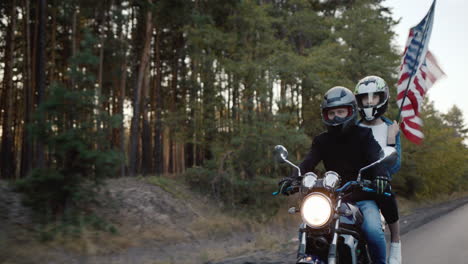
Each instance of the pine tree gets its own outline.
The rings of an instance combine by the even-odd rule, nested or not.
[[[38,108],[35,115],[36,122],[30,127],[31,133],[37,141],[47,147],[48,160],[47,167],[33,169],[31,177],[20,180],[17,184],[17,189],[25,194],[25,203],[33,207],[45,221],[48,216],[61,216],[65,213],[78,212],[86,208],[87,203],[94,202],[96,192],[106,177],[114,176],[121,156],[111,148],[109,131],[106,127],[115,127],[119,122],[119,117],[110,117],[104,112],[96,111],[96,106],[101,103],[94,90],[96,79],[91,72],[98,62],[98,58],[94,55],[93,50],[96,44],[96,40],[90,33],[86,32],[79,51],[72,59],[72,66],[69,76],[75,80],[76,89],[69,89],[62,83],[55,83],[49,87],[47,98]]]
[[[455,105],[453,105],[451,109],[445,114],[443,116],[444,119],[446,124],[450,127],[456,130],[456,137],[460,137],[464,139],[468,138],[467,137],[468,129],[466,127],[462,111]]]

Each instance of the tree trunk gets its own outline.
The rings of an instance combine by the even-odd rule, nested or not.
[[[162,106],[162,89],[161,85],[162,79],[162,66],[160,53],[161,37],[162,31],[156,26],[155,47],[154,53],[155,59],[156,76],[154,77],[152,105],[155,113],[154,138],[154,152],[155,174],[163,174],[163,153],[162,130],[162,122],[161,118]]]
[[[179,85],[178,90],[180,90],[180,99],[178,103],[179,109],[177,112],[182,114],[184,121],[188,119],[187,116],[187,83],[186,79],[188,75],[187,66],[185,62],[185,56],[181,56],[180,63],[180,76],[181,80]],[[185,136],[182,136],[187,129],[186,121],[180,124],[179,132],[180,130],[179,135],[177,145],[177,167],[176,165],[177,170],[176,173],[181,173],[185,172],[186,165],[185,146],[186,139]],[[181,34],[178,39],[178,47],[183,49],[185,43],[184,39]]]
[[[174,36],[173,55],[172,60],[171,75],[171,79],[169,85],[171,92],[170,98],[169,109],[172,116],[176,115],[177,108],[178,102],[177,103],[178,87],[179,63],[179,50],[180,48],[179,35]],[[169,140],[169,153],[164,153],[164,155],[169,154],[169,169],[171,169],[166,172],[174,173],[178,170],[177,165],[177,153],[175,129],[171,129],[167,126],[165,126],[165,134]]]
[[[76,47],[77,31],[77,21],[78,11],[76,7],[74,7],[75,9],[73,13],[72,20],[72,37],[71,35],[72,43],[72,49],[71,56],[72,58],[75,57],[77,49]],[[74,90],[75,88],[75,81],[73,77],[71,79],[71,89]]]
[[[98,83],[97,87],[96,92],[97,101],[95,107],[97,113],[102,113],[100,112],[105,111],[105,105],[102,105],[101,102],[103,86],[103,74],[104,52],[104,40],[105,38],[104,33],[101,33],[100,40],[99,55],[98,76]],[[96,129],[100,129],[101,126],[106,125],[101,121],[97,122],[96,123]],[[96,142],[96,146],[98,150],[99,148],[100,142]],[[103,128],[106,129],[108,128]]]
[[[45,54],[46,24],[46,16],[47,0],[39,0],[38,3],[39,14],[38,17],[37,47],[36,54],[36,77],[37,105],[39,106],[43,101],[45,93]],[[35,159],[36,159],[36,167],[43,168],[45,164],[45,155],[44,146],[42,142],[38,141],[37,143]]]
[[[14,56],[14,46],[15,42],[14,38],[14,34],[16,26],[16,1],[12,0],[10,8],[11,7],[8,26],[6,34],[6,41],[4,69],[2,104],[4,108],[2,124],[1,157],[0,165],[1,167],[1,174],[2,178],[12,178],[15,174],[14,141],[14,131],[12,131],[13,122],[14,102],[13,72]]]
[[[57,69],[56,60],[56,42],[57,24],[56,26],[57,20],[57,8],[53,6],[51,15],[52,17],[51,40],[51,47],[50,45],[51,53],[51,60],[50,58],[51,65],[48,78],[51,82],[56,80],[56,73]]]
[[[141,96],[143,85],[144,73],[145,75],[147,64],[148,66],[150,43],[151,45],[152,21],[152,16],[151,11],[147,11],[146,16],[146,30],[145,35],[144,46],[142,50],[139,68],[138,73],[137,82],[134,95],[133,114],[131,127],[130,150],[130,157],[129,172],[131,176],[135,176],[136,171],[137,167],[137,157],[139,133],[139,122],[140,112]]]
[[[212,69],[213,61],[210,59],[205,59],[204,64],[202,76],[203,88],[203,129],[206,131],[203,140],[204,144],[203,147],[204,156],[200,158],[205,160],[209,160],[213,158],[211,150],[211,144],[215,137],[215,126],[216,124],[214,98],[215,100],[215,90],[214,85],[215,79],[214,70]]]
[[[34,89],[32,90],[37,89],[37,79],[36,81],[37,75],[37,71],[36,66],[37,68],[38,48],[38,44],[39,26],[40,10],[39,5],[40,7],[40,2],[38,1],[36,5],[34,19],[32,20],[32,24],[30,28],[33,29],[31,36],[32,36],[31,54],[30,59],[31,57],[31,87]],[[34,97],[32,98],[34,107],[35,106],[37,106],[37,97],[36,93],[33,92]]]
[[[185,147],[183,142],[179,142],[178,144],[177,142],[177,173],[183,173],[185,170]]]
[[[30,18],[30,9],[29,0],[25,0],[25,16],[24,20],[25,26],[25,40],[26,44],[25,49],[25,76],[23,84],[24,116],[24,127],[22,137],[21,159],[21,163],[20,176],[25,177],[29,174],[32,166],[33,154],[32,142],[29,135],[27,127],[31,121],[31,115],[33,107],[33,92],[32,94],[33,89],[31,77],[31,55],[30,24],[29,26]]]
[[[198,86],[197,77],[198,74],[196,64],[197,66],[197,61],[193,58],[190,63],[190,84],[191,82],[189,93],[189,103],[190,111],[189,113],[190,117],[188,120],[188,135],[192,137],[190,141],[187,145],[187,150],[186,148],[187,156],[187,166],[190,167],[197,165],[197,152],[196,154],[197,148],[197,115],[196,115],[198,107],[197,97]]]
[[[282,112],[284,109],[286,105],[286,94],[287,86],[285,80],[280,80],[280,97],[279,112]]]
[[[98,79],[98,86],[96,90],[96,95],[99,99],[102,95],[103,75],[103,71],[104,53],[104,36],[101,36],[100,42],[99,55],[99,60]]]
[[[125,39],[123,23],[124,22],[118,21],[117,26],[120,33],[118,51],[116,52],[119,57],[118,61],[120,64],[116,71],[119,78],[114,78],[113,109],[113,115],[119,114],[122,119],[119,126],[112,129],[112,147],[118,148],[123,156],[126,157],[125,139],[124,112],[124,106],[126,91],[127,69],[127,58],[125,54]],[[125,175],[126,163],[127,159],[125,158],[121,161],[120,174],[123,178]]]
[[[177,93],[177,69],[178,71],[177,62],[173,63],[171,74],[172,78],[170,83],[171,91],[170,108],[170,112],[171,114],[175,114],[176,110],[176,106],[177,102],[176,103]],[[176,156],[175,145],[176,143],[174,139],[174,130],[167,126],[166,125],[167,131],[167,136],[169,140],[170,148],[169,146],[170,152],[168,153],[170,158],[169,161],[169,165],[168,163],[170,170],[167,172],[174,173],[175,173],[176,169]],[[176,59],[174,60],[177,60],[177,55],[175,55]]]
[[[303,105],[301,101],[300,90],[300,84],[296,84],[296,104],[293,106],[297,109],[296,110],[297,121],[299,125],[301,122],[301,106]]]
[[[148,120],[148,107],[147,107],[149,100],[148,96],[149,92],[149,88],[150,74],[148,66],[146,72],[144,76],[143,92],[142,93],[144,97],[142,100],[143,102],[141,106],[142,110],[141,109],[142,115],[142,126],[143,130],[141,135],[142,149],[142,175],[146,175],[150,173],[152,169],[152,165],[151,158],[152,148],[151,133],[150,126]]]
[[[119,110],[122,117],[122,120],[120,128],[120,143],[121,153],[125,155],[126,151],[125,142],[125,134],[124,119],[123,121],[124,115],[124,104],[125,100],[126,88],[127,70],[126,72],[127,64],[127,60],[125,56],[121,69],[120,93],[120,99]],[[126,165],[125,167],[126,162],[124,161],[121,166],[121,177],[125,176],[126,170]],[[123,33],[122,35],[122,40],[123,38]]]
[[[13,98],[14,100],[13,107],[14,111],[13,124],[14,138],[13,143],[14,141],[13,147],[15,154],[14,158],[15,162],[14,172],[15,178],[19,178],[20,176],[21,159],[22,137],[23,130],[25,129],[23,121],[24,111],[24,104],[25,104],[24,100],[18,100],[22,95],[23,91],[19,89],[14,89],[15,93]]]
[[[163,139],[163,156],[163,172],[166,176],[169,172],[170,166],[171,148],[170,150],[171,143],[170,138],[170,132],[169,127],[165,126],[163,132],[162,141]]]
[[[233,75],[232,79],[233,85],[233,92],[232,112],[232,118],[234,127],[233,130],[236,131],[239,126],[239,114],[238,112],[240,107],[239,106],[240,87],[238,77],[237,79],[236,75]]]

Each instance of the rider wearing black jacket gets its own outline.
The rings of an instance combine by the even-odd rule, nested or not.
[[[345,184],[346,182],[356,180],[359,169],[364,167],[379,159],[379,153],[381,148],[374,138],[371,129],[357,126],[351,126],[345,134],[325,132],[315,137],[309,152],[302,163],[300,164],[301,172],[308,172],[313,171],[319,162],[323,161],[326,171],[335,171],[341,176],[341,184]],[[388,172],[381,166],[375,166],[363,172],[363,179],[374,180],[375,176],[385,176]],[[374,199],[374,195],[367,193],[359,193],[353,196],[353,200]]]
[[[323,161],[326,171],[332,170],[340,175],[342,180],[341,184],[357,179],[359,169],[378,160],[381,147],[375,140],[370,129],[356,126],[357,116],[357,104],[354,94],[346,88],[338,86],[331,89],[325,94],[321,107],[322,111],[322,119],[328,131],[316,136],[313,141],[312,146],[304,161],[300,165],[302,173],[313,171],[319,162]],[[354,192],[352,198],[360,209],[364,216],[364,221],[361,228],[367,240],[373,262],[379,264],[386,263],[386,246],[385,237],[381,227],[379,208],[375,202],[375,194],[360,192]],[[385,189],[388,181],[386,169],[382,165],[377,165],[363,172],[362,178],[376,181],[378,193],[382,193]],[[279,182],[282,194],[288,194],[289,187],[297,180],[297,172],[291,177],[285,178]]]

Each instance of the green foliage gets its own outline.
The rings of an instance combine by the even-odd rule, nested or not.
[[[196,191],[210,196],[227,210],[236,212],[238,214],[249,213],[256,212],[250,216],[257,217],[263,217],[266,215],[274,215],[284,200],[278,199],[272,195],[277,185],[278,180],[271,177],[274,175],[262,176],[259,175],[252,179],[241,179],[239,175],[232,172],[219,172],[214,169],[209,169],[201,167],[195,167],[187,170],[184,176],[187,183]]]
[[[36,231],[38,236],[38,240],[43,241],[50,241],[55,239],[58,234],[67,237],[72,237],[77,238],[81,237],[83,229],[91,227],[93,229],[97,231],[102,231],[114,234],[116,234],[117,230],[115,226],[94,215],[90,214],[84,214],[82,213],[78,214],[75,212],[71,213],[69,212],[64,214],[60,222],[49,224],[41,224],[36,227]]]
[[[456,137],[465,138],[468,136],[468,128],[465,127],[463,115],[462,111],[455,104],[448,112],[448,113],[443,115],[444,123],[448,126],[454,129],[456,133],[454,136]]]
[[[16,185],[17,189],[25,194],[24,203],[32,207],[44,223],[54,219],[61,219],[70,224],[80,223],[89,217],[82,214],[88,211],[88,204],[96,202],[96,194],[104,179],[115,175],[116,167],[122,156],[111,148],[109,140],[110,129],[120,122],[119,117],[111,117],[99,109],[100,102],[94,89],[94,78],[90,72],[86,71],[86,67],[93,67],[96,61],[92,52],[94,38],[89,34],[85,34],[86,38],[82,42],[82,49],[72,61],[74,66],[70,73],[70,77],[76,81],[76,88],[68,89],[64,85],[56,83],[48,87],[47,99],[37,108],[34,122],[30,128],[31,133],[35,139],[46,146],[48,161],[45,168],[34,169],[29,177],[19,180]]]
[[[290,158],[294,161],[300,160],[300,154],[304,154],[310,145],[310,141],[303,131],[288,127],[286,123],[291,116],[285,114],[272,117],[272,121],[255,120],[252,125],[241,125],[239,133],[230,136],[226,135],[220,137],[213,146],[214,159],[205,163],[203,167],[189,168],[185,174],[185,178],[194,190],[207,193],[226,207],[230,209],[242,209],[249,210],[260,209],[264,213],[273,213],[279,204],[277,199],[273,199],[271,194],[276,188],[278,179],[287,176],[291,171],[287,168],[278,166],[275,162],[273,151],[274,146],[280,144],[286,146],[291,154]]]
[[[152,176],[150,177],[146,177],[145,180],[150,183],[154,185],[158,186],[165,191],[172,194],[175,197],[183,199],[187,199],[188,198],[183,191],[179,188],[178,187],[183,180],[179,179],[171,179],[166,177],[156,176]]]
[[[110,149],[106,142],[106,130],[98,127],[97,124],[110,123],[112,119],[95,114],[94,95],[84,91],[70,91],[60,86],[52,86],[47,101],[39,107],[37,119],[42,121],[34,124],[31,129],[33,135],[47,146],[50,163],[46,169],[35,169],[30,177],[20,180],[17,185],[18,190],[26,193],[25,203],[42,212],[48,212],[54,214],[61,213],[69,206],[75,207],[82,203],[91,202],[94,197],[95,188],[101,184],[103,179],[114,175],[116,165],[120,158],[118,153]],[[49,116],[45,121],[42,116]]]
[[[353,88],[358,80],[368,75],[377,75],[383,78],[390,84],[395,83],[393,75],[399,63],[399,54],[393,47],[391,43],[395,34],[391,29],[396,23],[391,17],[389,12],[373,1],[369,0],[359,0],[343,12],[341,19],[338,21],[336,37],[340,38],[343,46],[341,50],[343,57],[343,77],[349,79],[342,82],[347,86]]]

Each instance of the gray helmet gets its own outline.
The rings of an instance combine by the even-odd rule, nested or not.
[[[359,112],[362,118],[368,121],[371,121],[381,116],[386,112],[388,104],[389,96],[389,88],[387,84],[381,77],[375,76],[367,76],[359,81],[356,86],[355,90],[355,94],[357,101]],[[363,105],[363,98],[366,96],[370,97],[374,95],[378,95],[379,100],[376,104],[372,105]]]
[[[348,89],[341,86],[337,86],[332,88],[325,93],[324,98],[321,105],[321,114],[323,122],[327,128],[331,132],[340,133],[344,133],[352,127],[356,125],[357,115],[357,106],[356,99],[353,93]],[[344,107],[348,109],[348,114],[345,118],[336,117],[332,119],[328,119],[328,110],[333,109],[339,107]]]

